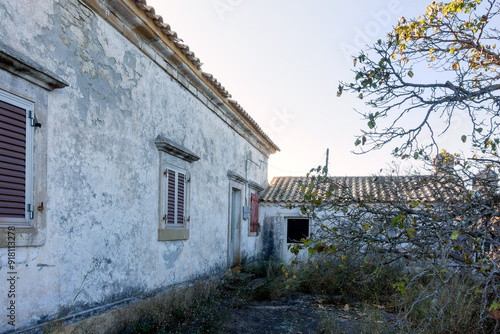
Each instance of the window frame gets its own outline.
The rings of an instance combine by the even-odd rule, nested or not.
[[[33,171],[34,161],[34,131],[35,109],[35,103],[8,92],[0,89],[0,101],[14,106],[26,111],[25,120],[25,199],[24,203],[25,213],[24,219],[16,218],[0,217],[0,228],[7,228],[12,225],[16,228],[33,228],[34,212],[34,198],[33,179],[34,175]]]
[[[26,225],[15,229],[15,247],[36,247],[44,245],[47,237],[47,215],[44,208],[51,203],[47,201],[47,184],[48,170],[47,166],[48,138],[48,125],[49,97],[54,90],[69,86],[69,84],[57,75],[43,66],[4,44],[0,43],[0,90],[11,98],[25,102],[33,103],[33,108],[35,124],[32,148],[33,160],[32,166],[36,166],[31,172],[33,176],[27,180],[32,183],[27,195],[33,194],[33,206],[37,208],[33,213],[34,218],[30,222],[30,226]],[[7,248],[11,245],[12,229],[0,228],[0,248]],[[54,104],[53,108],[58,109]]]
[[[189,229],[190,217],[189,213],[190,197],[190,183],[191,177],[189,172],[185,169],[166,162],[161,164],[160,198],[159,215],[158,241],[164,241],[185,240],[189,239]],[[169,197],[169,188],[168,171],[175,171],[176,184],[175,189],[174,223],[168,223]],[[179,199],[178,196],[178,180],[177,176],[180,174],[184,174],[183,222],[179,224],[177,220]]]
[[[168,165],[164,172],[166,179],[165,184],[166,182],[165,191],[166,191],[165,198],[165,214],[163,219],[165,222],[165,228],[184,228],[187,219],[186,214],[186,193],[188,182],[188,176],[186,171],[180,168]],[[173,209],[174,217],[172,217],[172,223],[169,222],[171,218],[169,214],[170,204],[170,191],[171,187],[170,180],[170,172],[174,172],[174,198]],[[180,198],[179,194],[180,188],[180,184],[179,175],[183,175],[182,200],[182,221],[183,222],[179,223],[179,206]]]
[[[249,201],[248,205],[250,206],[250,216],[248,220],[248,237],[255,237],[259,236],[260,231],[262,227],[260,223],[260,193],[265,189],[257,183],[253,181],[244,180],[248,187]],[[252,196],[256,196],[255,208],[252,202]]]
[[[311,231],[311,220],[310,218],[298,217],[285,217],[285,236],[286,244],[295,244],[300,243],[300,240],[295,242],[289,242],[289,234],[288,236],[289,228],[289,220],[303,220],[307,221],[308,225],[308,232],[306,237],[308,237],[310,235]]]

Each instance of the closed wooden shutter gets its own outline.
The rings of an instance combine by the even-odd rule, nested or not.
[[[184,224],[184,216],[185,188],[185,175],[181,173],[178,173],[178,177],[177,206],[177,224]]]
[[[0,218],[15,218],[24,219],[26,210],[25,206],[26,170],[26,110],[1,101],[0,102]]]
[[[258,232],[258,218],[259,212],[258,214],[259,204],[259,196],[256,194],[251,194],[251,207],[250,228],[250,232]]]
[[[167,169],[167,201],[166,205],[167,209],[166,218],[167,224],[176,225],[180,225],[184,224],[185,210],[185,184],[186,178],[184,173],[171,169]]]
[[[175,222],[175,215],[176,189],[175,185],[176,181],[176,172],[172,170],[167,170],[167,224],[174,224]]]

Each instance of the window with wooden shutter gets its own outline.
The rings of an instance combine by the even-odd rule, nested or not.
[[[256,194],[251,194],[251,205],[250,226],[250,232],[258,232],[258,220],[259,200],[259,196]]]
[[[173,224],[175,223],[176,203],[176,172],[172,170],[167,170],[167,224]]]
[[[32,103],[3,92],[0,96],[0,226],[16,225],[21,226],[31,221],[32,215],[32,148],[33,129],[30,120],[33,112]]]
[[[184,224],[184,210],[185,206],[184,199],[185,179],[185,175],[181,173],[178,173],[178,179],[177,177],[178,182],[177,191],[177,213],[176,218],[177,224]]]
[[[186,180],[186,176],[185,172],[175,169],[168,168],[166,172],[167,182],[167,193],[166,200],[167,198],[166,209],[166,222],[167,226],[179,226],[184,224],[185,214],[185,196]]]

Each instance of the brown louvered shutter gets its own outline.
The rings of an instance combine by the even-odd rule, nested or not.
[[[259,196],[256,194],[251,194],[251,207],[250,228],[250,232],[258,232],[258,222]]]
[[[26,110],[1,101],[0,102],[0,222],[3,218],[24,220],[26,210],[25,206],[26,158]]]
[[[185,191],[185,175],[181,173],[178,173],[178,178],[177,199],[177,224],[184,224],[184,213]]]
[[[176,172],[172,170],[167,170],[167,224],[174,224],[175,222],[175,212],[176,192],[176,186],[175,188],[176,180]]]

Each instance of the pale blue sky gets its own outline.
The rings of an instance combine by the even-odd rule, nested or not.
[[[376,173],[394,159],[389,153],[393,146],[384,150],[362,155],[353,155],[355,137],[366,124],[353,109],[366,110],[359,99],[345,94],[341,99],[336,96],[339,80],[352,80],[352,62],[350,55],[355,54],[367,43],[374,43],[379,38],[383,38],[400,16],[413,17],[425,12],[425,7],[431,0],[391,0],[387,1],[357,0],[345,1],[317,0],[313,1],[285,0],[268,1],[256,0],[148,0],[148,5],[154,6],[156,10],[204,64],[202,70],[213,74],[242,106],[259,124],[282,150],[269,160],[269,176],[305,175],[310,169],[325,161],[326,148],[330,148],[330,174],[335,175],[368,175]],[[449,147],[447,137],[442,140]]]

